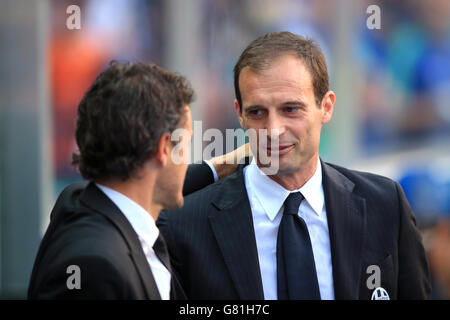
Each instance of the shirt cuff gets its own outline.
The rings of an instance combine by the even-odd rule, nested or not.
[[[211,162],[207,160],[203,160],[210,168],[213,174],[214,180],[214,182],[217,182],[219,179],[218,175],[214,167]]]

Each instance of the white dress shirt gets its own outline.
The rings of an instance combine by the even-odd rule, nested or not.
[[[334,291],[329,233],[322,180],[322,172],[320,160],[318,160],[317,168],[313,176],[298,190],[289,191],[271,179],[261,171],[253,160],[249,165],[244,168],[245,182],[252,212],[264,294],[266,300],[277,300],[277,259],[276,255],[278,230],[283,212],[283,203],[291,192],[301,192],[305,199],[299,207],[299,216],[303,218],[307,226],[312,245],[320,293],[322,300],[334,300]]]
[[[163,264],[156,255],[153,249],[154,244],[159,235],[159,231],[152,216],[143,208],[138,204],[126,196],[112,189],[102,185],[96,184],[105,194],[122,212],[130,223],[137,234],[150,267],[152,273],[157,285],[160,295],[163,300],[170,300],[171,275],[167,268]]]

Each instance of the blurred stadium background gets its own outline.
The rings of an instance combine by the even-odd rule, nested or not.
[[[450,300],[450,0],[400,0],[394,1],[356,0],[107,0],[66,1],[62,0],[0,0],[0,297],[4,299],[25,298],[28,281],[38,245],[48,223],[49,215],[57,195],[65,185],[82,178],[71,166],[71,154],[77,148],[74,139],[77,105],[88,86],[111,59],[152,62],[187,76],[196,90],[197,98],[193,106],[193,120],[203,120],[203,130],[210,128],[239,128],[233,105],[234,98],[232,69],[240,53],[250,41],[267,32],[286,30],[315,39],[323,49],[328,63],[332,89],[338,94],[333,121],[324,128],[320,152],[323,160],[388,176],[401,183],[413,208],[423,235],[433,275],[434,298]],[[67,7],[76,3],[81,9],[81,30],[66,29]],[[381,30],[368,30],[366,9],[373,3],[381,8]]]

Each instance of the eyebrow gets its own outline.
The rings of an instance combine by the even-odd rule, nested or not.
[[[248,106],[244,106],[244,108],[242,109],[246,110],[260,108],[266,108],[262,105],[252,105]]]
[[[283,103],[282,102],[281,106],[298,106],[303,107],[307,106],[302,102],[300,101],[287,101]]]
[[[291,101],[286,101],[280,104],[280,106],[293,106],[302,107],[306,107],[306,104],[300,101],[293,100]],[[249,106],[244,106],[244,110],[248,110],[260,108],[266,108],[262,105],[251,105]]]

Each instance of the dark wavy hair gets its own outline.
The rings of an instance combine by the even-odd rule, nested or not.
[[[245,67],[249,67],[256,71],[260,71],[269,66],[271,61],[275,58],[285,54],[292,54],[303,61],[307,69],[311,74],[316,103],[320,108],[320,103],[323,97],[329,89],[329,80],[326,61],[320,47],[313,41],[287,31],[281,32],[270,32],[252,41],[242,53],[234,68],[234,85],[236,98],[242,112],[242,100],[239,85],[239,76],[241,72]]]
[[[145,162],[153,156],[157,148],[158,141],[163,134],[172,132],[183,124],[185,113],[184,107],[192,102],[194,93],[188,81],[182,76],[165,70],[153,64],[135,63],[120,63],[116,61],[112,61],[107,69],[100,74],[84,96],[79,105],[76,131],[75,135],[79,153],[74,153],[72,164],[77,167],[84,178],[90,180],[95,180],[111,178],[129,179]]]

